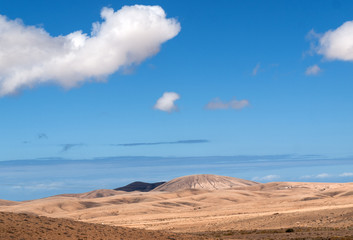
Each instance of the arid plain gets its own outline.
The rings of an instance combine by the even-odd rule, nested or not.
[[[195,237],[208,238],[238,239],[243,238],[296,238],[332,238],[337,237],[349,239],[353,236],[353,183],[315,183],[293,182],[276,182],[263,184],[235,178],[212,175],[193,175],[175,179],[159,186],[151,191],[145,192],[135,191],[129,192],[104,189],[80,194],[68,194],[55,196],[47,198],[21,202],[0,201],[0,212],[22,213],[59,219],[67,219],[81,222],[98,224],[102,226],[116,226],[135,229],[152,230],[176,234],[190,234]],[[176,235],[175,239],[183,239],[184,235]]]

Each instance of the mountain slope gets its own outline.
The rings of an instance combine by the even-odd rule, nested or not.
[[[202,174],[198,175],[192,175],[180,177],[167,182],[154,189],[154,191],[166,191],[171,192],[186,189],[198,189],[211,190],[224,189],[238,187],[250,186],[258,184],[257,182],[250,181],[232,177],[223,176],[207,174]]]
[[[97,189],[99,190],[95,190],[88,192],[76,194],[61,194],[56,196],[67,197],[73,197],[85,199],[99,198],[112,196],[117,195],[120,193],[114,190],[108,189]]]

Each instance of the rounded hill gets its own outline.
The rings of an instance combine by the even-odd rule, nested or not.
[[[232,188],[237,187],[241,187],[250,186],[258,184],[257,182],[231,177],[223,176],[208,174],[202,174],[198,175],[192,175],[176,178],[161,185],[154,189],[153,191],[166,191],[170,192],[187,189],[197,189],[212,190]]]

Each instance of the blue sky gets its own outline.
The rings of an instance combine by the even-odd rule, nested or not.
[[[116,186],[134,179],[157,181],[160,179],[147,177],[153,170],[137,171],[144,157],[161,157],[165,159],[201,157],[189,170],[178,169],[177,161],[170,160],[171,168],[155,176],[165,179],[181,175],[197,173],[213,173],[260,180],[299,180],[306,176],[306,180],[352,181],[352,176],[342,173],[352,173],[353,112],[352,77],[353,45],[352,25],[353,15],[353,3],[349,1],[167,1],[108,1],[104,0],[72,1],[13,1],[0,1],[0,13],[3,17],[0,24],[0,95],[0,162],[0,174],[11,173],[3,178],[9,189],[31,179],[34,185],[56,182],[54,169],[45,164],[35,176],[23,178],[17,173],[31,169],[22,160],[31,162],[40,159],[63,161],[61,168],[67,170],[66,160],[92,160],[96,166],[84,174],[70,173],[80,176],[80,181],[94,181],[103,183],[96,188]],[[230,164],[237,164],[240,156],[257,156],[258,161],[269,154],[288,164],[287,156],[297,156],[287,171],[277,167],[230,172],[222,163],[224,156]],[[100,165],[98,159],[116,158],[119,163],[124,156],[133,157],[128,159],[129,169],[120,177],[107,174],[111,180],[104,182],[104,173],[109,167],[100,168],[101,173],[93,176],[90,171]],[[309,168],[303,162],[308,154],[319,156]],[[121,30],[124,35],[115,40],[112,28]],[[135,4],[161,6],[155,9],[134,7]],[[10,197],[6,189],[3,198],[18,199],[13,193]],[[324,160],[328,168],[323,170],[319,163]],[[221,156],[216,159],[201,161],[211,156]],[[55,193],[63,192],[66,188],[56,188]],[[66,191],[82,191],[88,188],[78,188]],[[31,199],[38,192],[33,192],[26,197]],[[4,167],[11,163],[13,167],[11,171]],[[337,164],[338,159],[345,159],[344,163]],[[166,16],[160,15],[160,10],[165,10]],[[100,27],[91,28],[96,21]],[[53,192],[42,192],[42,197]],[[156,18],[150,21],[151,12]],[[230,160],[226,156],[237,156]]]

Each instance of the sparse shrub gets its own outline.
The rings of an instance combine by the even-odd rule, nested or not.
[[[230,231],[226,232],[222,235],[226,236],[229,236],[234,235],[234,232]]]
[[[294,232],[294,229],[292,228],[288,228],[288,230],[287,228],[285,232],[287,233]]]

